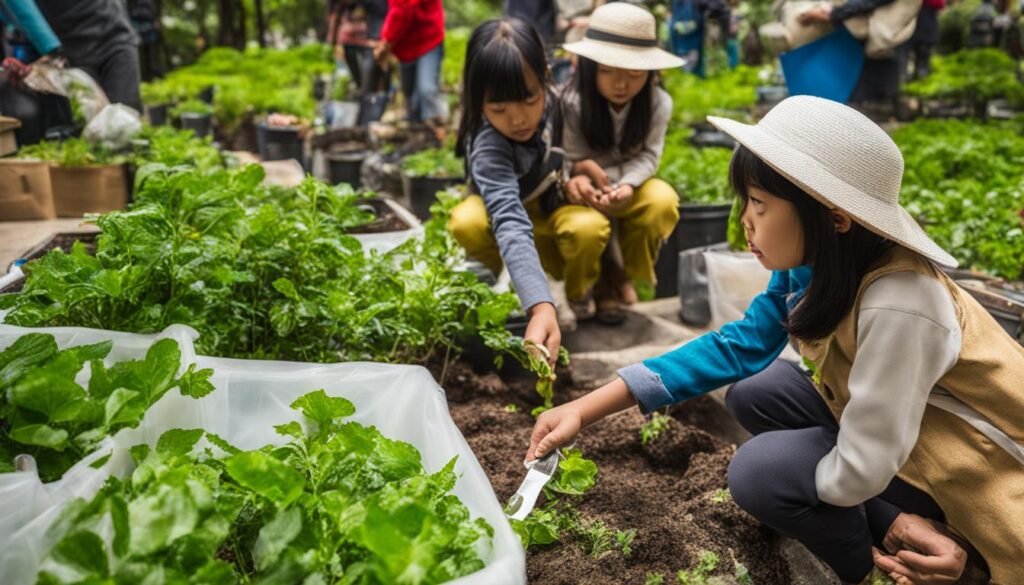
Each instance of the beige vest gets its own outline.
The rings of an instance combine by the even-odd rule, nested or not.
[[[897,476],[932,496],[945,513],[948,525],[972,544],[988,562],[994,584],[1011,585],[1024,584],[1024,466],[1006,451],[958,416],[929,404],[925,410],[917,443]],[[799,343],[801,354],[815,363],[820,379],[816,385],[838,422],[849,399],[848,379],[856,356],[857,320],[861,298],[868,285],[888,273],[910,271],[942,280],[952,296],[962,331],[962,348],[956,364],[936,384],[981,415],[1017,443],[1024,444],[1024,348],[1015,342],[977,301],[923,257],[903,247],[893,247],[862,280],[854,306],[829,338]]]

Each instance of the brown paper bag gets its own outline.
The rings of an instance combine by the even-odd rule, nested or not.
[[[51,183],[49,162],[44,161],[4,159],[0,161],[0,221],[11,221],[53,219],[57,217],[55,207]]]
[[[79,167],[50,166],[50,175],[53,188],[53,197],[58,217],[77,218],[87,213],[101,213],[121,209],[127,205],[128,195],[124,164],[114,165]]]

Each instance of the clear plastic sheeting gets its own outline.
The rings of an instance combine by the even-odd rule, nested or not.
[[[507,521],[485,473],[450,416],[445,395],[427,370],[422,367],[371,363],[312,364],[292,362],[244,360],[195,356],[192,347],[195,331],[183,326],[171,326],[159,336],[174,336],[182,346],[183,367],[194,361],[199,369],[212,368],[215,390],[198,401],[171,391],[152,407],[138,428],[119,432],[98,452],[76,465],[60,480],[44,486],[33,472],[0,474],[0,573],[5,585],[33,584],[40,560],[52,545],[44,534],[65,503],[76,497],[92,497],[109,474],[125,475],[132,470],[128,447],[145,441],[153,446],[161,433],[171,428],[201,428],[216,433],[237,447],[248,450],[286,441],[273,427],[302,417],[289,406],[297,397],[322,388],[328,395],[346,397],[357,409],[351,420],[376,427],[385,437],[410,443],[420,451],[424,468],[433,474],[456,456],[458,480],[453,493],[466,505],[473,517],[482,517],[496,530],[490,545],[481,543],[479,552],[486,565],[483,570],[451,582],[458,585],[520,585],[525,583],[525,552]],[[55,334],[60,348],[110,339],[114,340],[111,362],[141,356],[157,337],[71,328],[34,329],[0,326],[0,350],[31,330]],[[108,445],[115,453],[100,469],[91,469],[88,464],[109,452]]]
[[[105,440],[101,447],[68,470],[60,480],[44,484],[33,470],[0,474],[0,574],[4,585],[28,585],[35,583],[40,561],[54,543],[47,538],[47,529],[59,515],[65,504],[76,498],[92,498],[110,475],[124,476],[132,470],[132,464],[128,449],[133,445],[144,443],[154,446],[161,433],[177,426],[178,419],[199,417],[198,402],[172,390],[151,407],[140,425],[133,429],[125,429]],[[158,340],[168,338],[177,340],[181,354],[180,375],[195,359],[193,341],[198,335],[195,330],[183,325],[172,325],[159,334],[142,335],[81,328],[25,328],[0,324],[0,350],[5,349],[23,335],[34,332],[52,334],[60,349],[111,340],[114,346],[105,360],[107,366],[117,362],[143,358],[151,345]],[[89,368],[87,363],[75,380],[79,385],[88,386]],[[90,465],[109,454],[111,458],[96,469]]]

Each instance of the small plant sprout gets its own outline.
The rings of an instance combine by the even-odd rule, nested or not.
[[[678,571],[677,578],[681,585],[706,585],[708,582],[708,578],[718,567],[720,560],[717,554],[711,551],[706,550],[702,550],[699,554],[697,563],[695,567]]]
[[[631,555],[632,551],[631,545],[636,535],[636,528],[623,531],[617,531],[615,535],[616,542],[618,549],[622,552],[623,556],[628,557]]]
[[[733,561],[735,577],[737,582],[741,585],[754,585],[753,579],[750,575],[747,567],[736,559],[734,551],[730,549],[730,555]]]
[[[719,489],[715,490],[709,497],[711,502],[717,504],[724,504],[732,500],[732,496],[728,489]]]
[[[659,572],[650,572],[646,574],[645,585],[664,585],[664,574]]]
[[[603,556],[615,548],[613,537],[614,532],[610,529],[600,520],[594,520],[592,522],[581,524],[578,530],[578,536],[585,552],[595,559]]]
[[[669,428],[669,416],[658,412],[654,412],[649,420],[641,426],[641,441],[642,445],[646,445],[650,442],[655,440],[664,432]]]
[[[518,412],[518,408],[516,404],[512,403],[508,403],[504,408],[505,412],[510,413],[514,413]]]

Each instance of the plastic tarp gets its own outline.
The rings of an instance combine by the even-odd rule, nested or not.
[[[216,433],[243,450],[286,441],[272,428],[302,416],[288,406],[299,396],[318,389],[350,400],[357,409],[351,420],[377,427],[386,437],[410,443],[419,449],[425,469],[433,474],[457,455],[456,472],[460,475],[454,491],[474,517],[482,517],[496,529],[491,545],[479,548],[486,568],[450,583],[461,585],[519,585],[525,583],[525,552],[504,515],[486,475],[449,414],[445,394],[423,367],[369,363],[316,364],[203,357],[193,355],[189,327],[173,326],[160,335],[183,335],[183,363],[193,359],[199,368],[212,368],[215,390],[199,400],[184,397],[172,390],[153,406],[137,429],[121,432],[110,441],[117,452],[100,470],[89,469],[88,464],[108,451],[104,450],[80,463],[59,481],[43,486],[35,474],[25,472],[0,475],[0,499],[4,516],[0,522],[0,571],[5,585],[33,584],[40,559],[53,543],[45,542],[45,531],[64,503],[75,497],[91,497],[108,473],[127,474],[131,464],[126,448],[143,441],[154,444],[160,433],[170,428],[202,428]],[[156,337],[78,329],[25,329],[0,325],[0,348],[5,347],[20,335],[30,331],[54,332],[61,347],[114,339],[113,359],[141,356]]]
[[[125,429],[105,440],[99,449],[76,464],[59,480],[44,485],[35,472],[0,473],[0,580],[6,585],[35,584],[40,561],[54,543],[47,539],[46,530],[58,516],[66,503],[76,498],[92,498],[110,475],[124,476],[132,470],[132,464],[128,449],[133,445],[144,443],[154,446],[161,433],[177,426],[178,417],[195,417],[198,413],[196,400],[182,396],[177,390],[171,390],[149,409],[142,423],[134,429]],[[172,325],[159,334],[141,335],[81,328],[25,328],[0,324],[0,350],[5,349],[23,335],[33,332],[48,333],[53,335],[60,349],[111,340],[114,346],[105,360],[108,366],[115,362],[143,358],[151,345],[161,338],[172,338],[178,342],[182,362],[179,375],[195,360],[193,340],[198,336],[194,329],[181,325]],[[75,379],[78,384],[87,386],[89,367],[87,363]],[[109,460],[97,469],[92,468],[91,463],[111,453]]]

